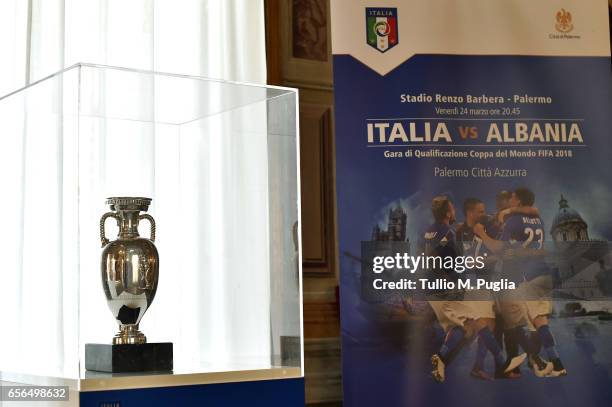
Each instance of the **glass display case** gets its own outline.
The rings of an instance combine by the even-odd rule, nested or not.
[[[17,383],[69,385],[71,392],[303,377],[297,109],[296,89],[250,85],[186,76],[84,64],[77,64],[0,99],[0,191],[0,211],[3,215],[0,253],[3,263],[0,278],[3,333],[0,337],[0,381]],[[119,327],[105,296],[101,268],[100,217],[109,210],[105,200],[110,197],[150,197],[148,212],[156,221],[156,245],[159,255],[159,276],[155,298],[139,324],[148,341],[173,343],[173,370],[169,372],[102,373],[86,370],[85,344],[111,342]],[[116,222],[106,221],[106,236],[112,241],[118,233]],[[139,226],[141,236],[149,237],[148,224]]]

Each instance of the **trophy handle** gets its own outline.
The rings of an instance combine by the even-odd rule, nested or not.
[[[154,219],[151,215],[147,214],[142,214],[138,216],[138,221],[145,219],[149,221],[150,223],[150,240],[155,243],[156,229],[156,224]]]
[[[115,218],[118,222],[119,220],[116,213],[112,212],[108,212],[103,215],[102,216],[100,220],[100,232],[101,246],[103,247],[107,245],[110,241],[106,238],[105,233],[105,223],[106,219],[110,217]]]

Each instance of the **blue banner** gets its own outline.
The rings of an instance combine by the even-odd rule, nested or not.
[[[336,157],[344,400],[346,406],[489,406],[542,405],[603,407],[611,405],[612,365],[612,254],[608,241],[612,238],[612,146],[612,81],[606,1],[564,2],[491,1],[381,2],[380,15],[372,14],[377,4],[339,0],[332,2],[336,133]]]

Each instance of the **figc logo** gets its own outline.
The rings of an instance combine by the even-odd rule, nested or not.
[[[394,47],[399,42],[398,35],[398,29],[397,8],[366,8],[366,40],[369,45],[383,53]]]

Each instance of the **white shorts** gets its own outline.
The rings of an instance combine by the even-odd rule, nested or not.
[[[509,329],[524,325],[528,321],[525,302],[520,300],[515,300],[511,298],[505,297],[498,301],[497,306],[502,317],[505,329]]]
[[[493,300],[466,300],[462,301],[430,301],[429,303],[433,310],[439,323],[446,332],[455,326],[463,327],[466,321],[471,320],[475,320],[483,318],[495,319],[494,304]]]
[[[535,329],[533,325],[533,320],[539,316],[549,316],[552,312],[552,302],[551,298],[552,284],[552,278],[549,276],[540,276],[532,280],[521,283],[514,292],[507,292],[498,302],[498,307],[503,317],[505,329],[508,329],[527,324],[530,330]]]
[[[532,322],[537,316],[549,316],[552,312],[552,300],[551,296],[552,286],[552,278],[549,276],[540,276],[520,284],[518,288],[525,299],[525,306],[528,318]]]

